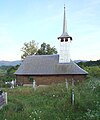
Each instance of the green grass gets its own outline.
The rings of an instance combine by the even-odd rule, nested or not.
[[[70,85],[68,90],[67,90],[64,83],[56,85],[52,85],[48,87],[40,88],[39,88],[35,91],[30,87],[18,87],[13,89],[3,89],[8,92],[8,105],[4,106],[3,109],[0,110],[0,120],[100,120],[100,80],[92,78],[90,81],[90,79],[83,83],[79,84],[75,86],[75,104],[73,107],[71,104],[71,87]]]

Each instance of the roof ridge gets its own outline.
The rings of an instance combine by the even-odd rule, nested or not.
[[[48,55],[32,55],[27,57],[31,57],[36,56],[34,57],[42,56],[40,57],[45,56],[59,56],[59,54],[52,54]]]

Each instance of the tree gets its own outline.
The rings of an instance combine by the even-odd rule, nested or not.
[[[57,54],[57,51],[55,47],[51,47],[50,44],[47,44],[43,42],[41,45],[40,50],[39,48],[36,54],[38,55],[42,55],[53,54]]]
[[[21,48],[21,50],[23,53],[21,57],[22,60],[24,60],[26,56],[33,55],[33,54],[40,55],[54,54],[57,54],[57,51],[55,47],[51,47],[50,44],[42,43],[40,49],[38,49],[37,45],[33,39],[32,41],[31,41],[28,43],[24,43],[24,47]]]
[[[32,41],[31,41],[28,43],[24,43],[24,47],[21,48],[21,50],[23,53],[21,57],[22,60],[26,58],[24,57],[31,55],[36,54],[38,47],[37,49],[37,45],[33,39]]]
[[[14,74],[17,69],[18,69],[19,65],[15,65],[17,66],[4,66],[0,68],[3,68],[5,70],[3,75],[1,76],[0,77],[0,81],[3,85],[5,83],[3,82],[15,80],[16,76],[15,78],[15,74]],[[2,86],[1,84],[0,86]]]

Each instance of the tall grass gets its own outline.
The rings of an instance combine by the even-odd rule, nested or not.
[[[37,91],[35,91],[30,87],[17,87],[13,89],[6,89],[4,90],[8,92],[8,105],[4,106],[3,109],[0,110],[0,120],[100,120],[100,81],[99,79],[91,78],[93,79],[89,79],[82,83],[80,83],[74,87],[75,93],[75,104],[73,107],[71,104],[71,84],[67,90],[64,83],[55,85],[53,85],[46,87],[42,87],[35,90]]]

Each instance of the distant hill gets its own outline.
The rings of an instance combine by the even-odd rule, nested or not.
[[[75,63],[83,62],[87,62],[87,60],[74,60]]]
[[[21,64],[21,60],[17,60],[15,61],[0,61],[0,66],[13,66],[20,65]]]

